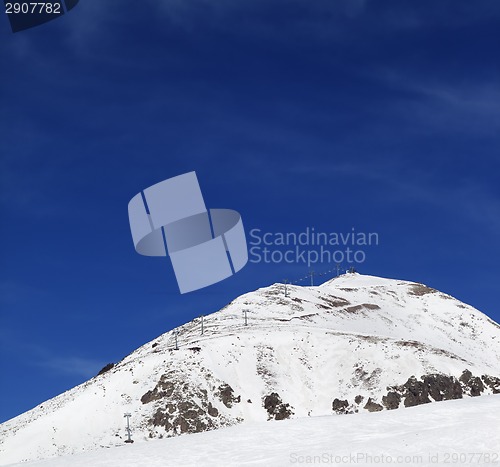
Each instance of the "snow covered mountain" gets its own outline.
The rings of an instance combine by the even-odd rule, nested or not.
[[[122,445],[126,439],[124,413],[129,412],[135,442],[187,433],[199,432],[240,423],[345,413],[381,411],[431,402],[500,392],[500,326],[472,307],[422,284],[347,273],[316,287],[287,286],[287,296],[281,283],[239,297],[220,311],[204,317],[203,323],[197,319],[165,334],[138,349],[103,374],[0,425],[0,465]]]

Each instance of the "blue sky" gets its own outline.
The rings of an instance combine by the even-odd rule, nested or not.
[[[498,321],[500,207],[499,160],[500,130],[500,4],[496,1],[399,1],[211,0],[119,1],[83,0],[66,16],[36,28],[12,35],[5,16],[0,22],[0,217],[0,381],[0,421],[6,420],[96,374],[105,363],[117,361],[142,344],[200,314],[216,311],[239,294],[288,278],[301,278],[309,271],[304,264],[248,264],[240,273],[214,286],[180,296],[169,260],[139,256],[134,251],[127,218],[127,203],[138,191],[169,177],[196,170],[207,206],[239,210],[247,232],[254,228],[272,232],[301,232],[308,226],[324,232],[377,231],[380,245],[366,249],[366,261],[357,268],[363,273],[423,282],[473,305]],[[331,265],[316,265],[317,272],[329,269]]]

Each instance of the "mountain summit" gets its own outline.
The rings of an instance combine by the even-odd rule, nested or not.
[[[140,441],[208,430],[239,423],[313,416],[389,410],[438,401],[500,392],[500,326],[482,313],[446,294],[418,283],[354,274],[341,275],[317,287],[286,286],[275,284],[241,296],[219,311],[192,321],[149,342],[94,378],[46,402],[0,426],[0,465],[50,457],[123,444],[126,439],[124,412],[131,413],[132,439]]]

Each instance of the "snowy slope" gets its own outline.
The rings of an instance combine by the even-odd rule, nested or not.
[[[5,423],[0,426],[0,465],[122,445],[125,438],[123,413],[130,412],[135,444],[155,438],[209,430],[242,422],[261,422],[272,419],[328,415],[333,413],[374,411],[469,395],[489,394],[500,391],[500,371],[500,326],[478,311],[445,294],[415,283],[347,273],[318,287],[288,286],[289,296],[285,298],[283,285],[276,284],[239,297],[223,309],[204,318],[204,335],[199,318],[169,332],[136,350],[109,371]],[[175,350],[175,331],[178,335],[179,350]],[[248,319],[248,326],[244,321],[244,309]]]
[[[168,465],[182,467],[259,466],[320,465],[373,465],[382,464],[414,466],[455,465],[498,465],[500,461],[500,395],[495,395],[419,406],[399,410],[353,416],[330,416],[303,418],[272,423],[258,422],[197,434],[124,446],[117,448],[26,464],[31,467],[164,467]]]

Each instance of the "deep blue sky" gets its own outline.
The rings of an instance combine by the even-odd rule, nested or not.
[[[0,20],[0,309],[0,421],[14,416],[92,376],[107,362],[114,362],[156,336],[203,313],[215,311],[239,294],[288,278],[305,276],[306,266],[249,264],[241,272],[220,284],[180,296],[169,260],[143,257],[134,252],[128,224],[128,200],[143,188],[170,177],[196,169],[207,205],[239,210],[246,229],[299,232],[309,226],[326,232],[378,231],[381,245],[369,249],[359,272],[423,282],[465,300],[499,322],[500,144],[500,5],[499,1],[256,0],[205,0],[125,1],[83,0],[69,15],[31,30],[12,35],[5,16]]]

